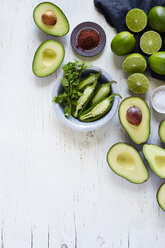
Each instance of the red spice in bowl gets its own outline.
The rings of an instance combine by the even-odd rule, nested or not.
[[[77,47],[82,49],[83,50],[90,50],[95,48],[99,45],[100,41],[100,34],[96,31],[93,29],[85,29],[81,30],[78,36],[77,41]]]
[[[85,22],[78,24],[73,30],[70,38],[72,49],[78,54],[85,57],[90,57],[98,55],[104,48],[106,43],[106,36],[104,31],[101,26],[100,27],[97,23],[91,22]]]

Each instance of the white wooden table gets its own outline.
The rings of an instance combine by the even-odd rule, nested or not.
[[[40,79],[34,76],[31,69],[34,52],[40,43],[44,40],[54,38],[45,34],[36,27],[32,18],[33,9],[40,2],[37,0],[1,0],[0,29],[0,140],[0,210],[1,248],[127,248],[165,248],[165,214],[158,206],[156,199],[156,193],[158,188],[163,181],[156,177],[149,169],[150,179],[144,185],[135,185],[130,183],[114,174],[109,168],[106,161],[106,154],[111,145],[120,141],[131,142],[119,122],[117,114],[109,124],[100,130],[91,133],[82,133],[63,126],[59,121],[53,110],[51,96],[53,87],[60,72],[61,68],[54,74],[44,79]],[[70,21],[70,33],[65,37],[57,39],[65,45],[66,54],[64,63],[74,58],[83,59],[73,53],[70,44],[70,35],[73,28],[79,23],[85,21],[93,21],[98,23],[105,29],[107,37],[106,47],[101,55],[88,60],[108,71],[119,84],[122,97],[130,96],[126,84],[126,77],[121,68],[122,58],[113,55],[110,50],[110,43],[116,31],[108,25],[102,16],[95,9],[92,0],[58,0],[54,2],[61,7]],[[164,118],[152,111],[152,134],[149,141],[159,145],[159,140],[157,132],[158,122]],[[149,96],[154,87],[163,83],[151,78],[151,87],[146,99],[150,105]]]

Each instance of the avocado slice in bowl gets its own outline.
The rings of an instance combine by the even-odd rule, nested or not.
[[[165,211],[165,183],[163,183],[158,190],[157,195],[157,199],[159,206],[163,209],[161,210]]]
[[[125,143],[118,143],[113,146],[110,149],[107,155],[107,161],[110,167],[115,173],[133,183],[139,184],[144,182],[148,180],[149,176],[148,172],[144,164],[140,155],[136,149],[129,145]]]
[[[159,128],[159,136],[163,143],[165,143],[165,120],[164,120],[160,123]]]
[[[65,15],[59,7],[54,4],[50,2],[42,2],[36,6],[33,12],[33,17],[34,21],[39,28],[46,33],[55,36],[62,36],[66,35],[69,31],[69,24],[67,19]]]
[[[38,48],[35,53],[33,60],[32,68],[35,75],[39,77],[45,77],[51,74],[56,71],[63,61],[65,53],[63,45],[59,42],[54,40],[48,40],[44,42],[38,47]]]
[[[118,111],[120,121],[122,125],[134,143],[139,144],[141,144],[147,141],[149,137],[150,133],[150,112],[149,108],[147,104],[144,100],[139,97],[128,97],[121,102],[119,108],[119,113]]]
[[[154,173],[161,178],[165,178],[165,149],[157,145],[149,144],[145,144],[143,147],[143,153],[151,168]]]

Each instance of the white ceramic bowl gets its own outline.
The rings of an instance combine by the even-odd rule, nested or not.
[[[119,102],[119,97],[115,95],[112,102],[112,106],[110,110],[105,116],[98,120],[91,122],[82,122],[78,120],[71,116],[70,115],[67,119],[65,116],[63,107],[59,104],[53,103],[54,107],[54,109],[59,119],[67,126],[73,129],[79,130],[82,131],[93,131],[103,126],[109,122],[113,117],[118,108]],[[91,67],[93,68],[87,68],[83,74],[85,76],[86,76],[90,73],[95,73],[99,71],[99,70],[103,71],[99,79],[99,83],[105,83],[113,80],[110,74],[106,72],[100,68],[95,66]],[[61,91],[62,87],[61,83],[60,81],[63,76],[63,72],[56,82],[54,87],[53,90],[52,97],[57,96],[60,91]],[[115,93],[119,93],[118,86],[117,84],[113,83],[111,86],[111,94]]]
[[[152,106],[155,110],[156,111],[159,113],[164,114],[165,114],[165,108],[163,107],[164,108],[159,108],[157,104],[155,104],[154,98],[155,98],[157,93],[159,92],[157,91],[161,91],[160,90],[165,92],[165,85],[161,85],[163,86],[160,86],[154,89],[154,90],[151,97],[151,102]],[[157,101],[159,98],[160,97],[157,97]]]

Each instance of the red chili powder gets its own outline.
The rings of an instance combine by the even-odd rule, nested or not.
[[[78,36],[77,43],[77,47],[79,47],[83,49],[84,50],[90,50],[97,47],[100,41],[100,36],[95,30],[91,29],[85,29],[81,31]]]

